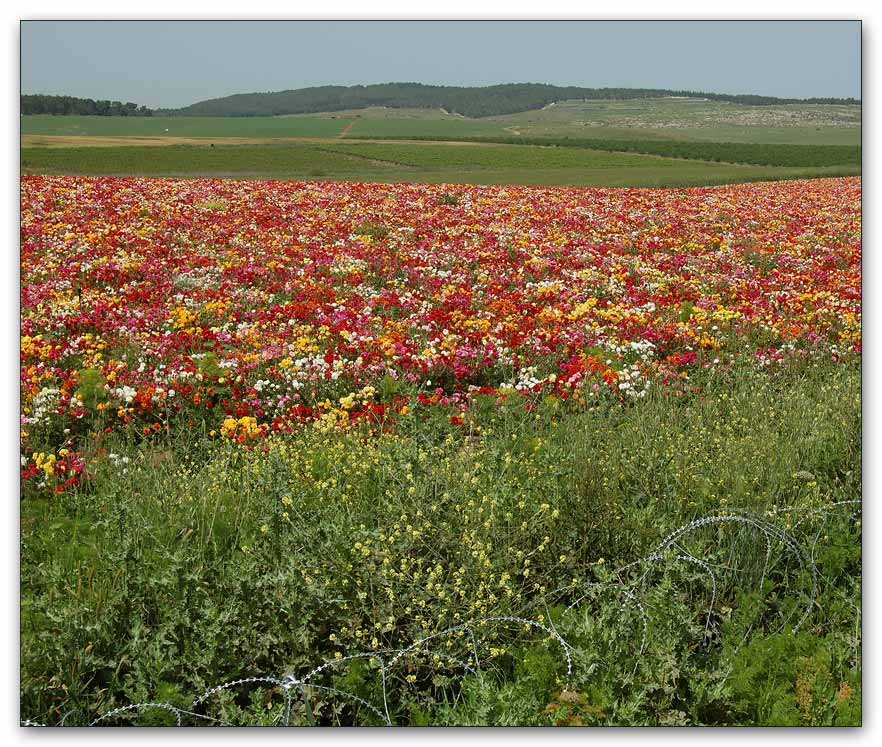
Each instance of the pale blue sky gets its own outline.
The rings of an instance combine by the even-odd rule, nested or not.
[[[571,21],[269,21],[24,21],[21,27],[21,93],[65,94],[90,98],[130,101],[152,107],[175,107],[234,93],[280,90],[330,84],[345,85],[411,81],[429,84],[468,85],[527,82],[594,87],[650,87],[797,97],[861,97],[861,29],[859,21],[657,21],[653,22]]]

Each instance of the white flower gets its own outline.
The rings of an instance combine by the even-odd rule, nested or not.
[[[114,390],[114,393],[123,401],[128,404],[132,402],[137,390],[127,385],[125,385]]]

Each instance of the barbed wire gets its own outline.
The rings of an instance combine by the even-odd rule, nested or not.
[[[641,640],[631,677],[635,675],[647,646],[650,615],[637,593],[646,590],[651,573],[665,570],[672,561],[684,562],[711,579],[711,591],[704,626],[704,640],[708,641],[712,617],[719,590],[719,579],[714,570],[737,573],[745,570],[726,564],[714,564],[683,547],[682,543],[702,530],[735,526],[748,529],[764,538],[766,549],[758,587],[762,591],[772,568],[773,549],[775,544],[796,561],[798,577],[809,576],[810,580],[800,593],[804,598],[801,615],[791,629],[795,633],[805,624],[816,601],[820,575],[814,559],[820,531],[816,534],[808,553],[791,534],[795,529],[810,519],[847,506],[855,506],[854,516],[860,512],[861,500],[848,500],[809,510],[788,529],[750,511],[734,508],[706,515],[679,527],[669,534],[645,556],[613,569],[610,574],[615,580],[572,584],[557,588],[530,604],[527,610],[542,603],[547,614],[539,620],[517,615],[495,615],[478,618],[427,635],[402,648],[371,652],[358,652],[323,662],[302,675],[258,676],[235,679],[209,688],[194,698],[188,709],[166,702],[139,702],[115,708],[91,720],[88,726],[99,726],[125,716],[157,708],[173,714],[178,727],[189,721],[233,726],[230,721],[199,712],[212,697],[237,688],[260,685],[280,689],[284,697],[283,709],[274,722],[289,727],[295,703],[302,708],[306,724],[316,724],[310,691],[328,693],[366,709],[386,725],[393,725],[388,702],[388,682],[391,671],[405,661],[422,653],[431,654],[434,661],[446,660],[463,673],[481,676],[481,649],[487,638],[499,633],[500,627],[509,626],[546,633],[546,641],[555,642],[563,653],[568,683],[574,672],[573,647],[556,628],[548,605],[549,601],[576,590],[582,594],[565,606],[564,612],[577,609],[593,591],[614,592],[623,598],[622,605],[633,604],[641,617]],[[382,702],[372,702],[353,692],[315,681],[321,676],[337,672],[359,660],[373,661],[380,674],[379,686]],[[467,637],[469,650],[464,658],[431,648],[437,640]],[[796,612],[796,606],[787,613],[779,629],[783,629]],[[21,726],[48,726],[27,718],[20,721]],[[801,510],[789,508],[770,512],[772,516]],[[744,636],[745,642],[753,626],[752,622]],[[734,555],[734,539],[729,556]]]

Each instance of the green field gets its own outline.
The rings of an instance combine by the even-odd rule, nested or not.
[[[479,119],[466,118],[440,110],[400,109],[379,107],[331,113],[269,117],[143,117],[26,116],[21,118],[21,134],[48,135],[234,137],[335,137],[351,125],[348,135],[379,138],[495,136],[511,136],[683,140],[734,142],[850,145],[860,144],[861,107],[854,106],[812,105],[788,105],[761,107],[695,100],[645,99],[628,101],[562,102],[541,110]]]
[[[142,117],[22,116],[22,173],[308,179],[593,186],[684,186],[860,173],[861,111],[859,106],[810,105],[748,106],[691,99],[646,99],[627,101],[568,101],[534,111],[475,120],[439,110],[376,107],[331,113],[266,117]],[[422,139],[451,141],[484,140],[481,144],[369,142],[373,140],[417,141]],[[225,137],[255,139],[251,144],[223,142]],[[309,138],[311,142],[271,142],[279,138]],[[150,142],[115,140],[123,138],[156,138],[154,148]],[[201,147],[194,139],[214,139],[213,147]],[[536,147],[541,144],[579,147]]]
[[[661,158],[657,156],[563,148],[482,144],[393,143],[354,143],[334,140],[319,144],[195,146],[70,148],[23,148],[21,152],[22,172],[66,174],[347,180],[403,182],[601,186],[683,186],[860,173],[859,167],[808,168],[767,167]]]
[[[575,166],[579,164],[598,166],[604,163],[602,154],[625,153],[651,155],[669,159],[678,159],[771,166],[816,167],[861,166],[861,148],[856,146],[732,143],[640,140],[545,138],[469,138],[466,142],[509,145],[540,146],[540,149],[518,148],[517,155],[482,147],[477,157],[477,163],[489,166],[508,162],[512,165],[519,162],[532,166]],[[339,151],[364,154],[371,153],[388,153],[393,161],[414,158],[439,162],[444,159],[443,151],[417,150],[406,144],[370,144],[367,150],[354,150],[348,145],[334,147]],[[627,167],[628,161],[616,162]],[[428,142],[437,138],[425,137]]]
[[[504,124],[490,119],[474,119],[448,114],[440,110],[373,108],[345,113],[354,118],[354,122],[346,136],[353,136],[375,138],[405,138],[427,136],[454,139],[462,137],[485,136],[503,136],[509,134]]]
[[[21,117],[21,135],[192,137],[252,137],[265,138],[288,137],[336,137],[353,119],[311,115],[292,117],[228,117],[122,117],[33,115]]]

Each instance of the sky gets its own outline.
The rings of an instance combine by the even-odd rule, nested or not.
[[[592,87],[645,87],[724,93],[747,93],[796,98],[861,96],[861,27],[858,21],[25,21],[21,23],[21,92],[128,101],[154,108],[171,108],[236,93],[282,90],[324,85],[347,85],[398,82],[473,86],[525,82]]]

